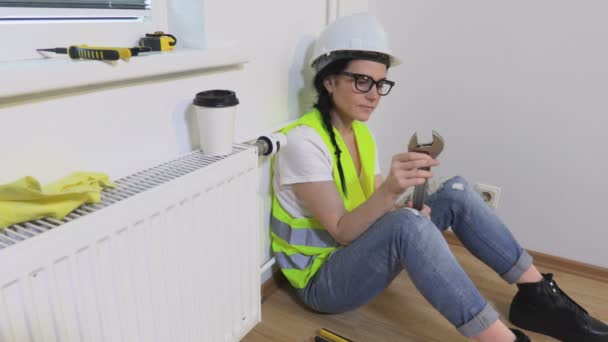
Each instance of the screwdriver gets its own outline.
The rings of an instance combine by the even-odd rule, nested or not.
[[[51,52],[59,54],[67,54],[72,59],[108,60],[113,61],[120,59],[127,60],[132,56],[136,56],[141,52],[151,51],[151,48],[147,47],[120,48],[110,47],[94,47],[82,44],[84,45],[75,45],[68,48],[53,48],[37,49],[37,51]]]
[[[330,330],[325,328],[321,328],[319,332],[319,335],[327,340],[331,341],[332,342],[353,342],[353,341]]]

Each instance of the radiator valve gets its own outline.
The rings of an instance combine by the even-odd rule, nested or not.
[[[267,136],[260,136],[255,144],[258,149],[258,156],[268,156],[272,155],[276,153],[280,150],[281,146],[285,146],[287,142],[285,134],[279,133],[274,133]]]

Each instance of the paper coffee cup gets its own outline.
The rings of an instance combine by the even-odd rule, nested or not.
[[[234,127],[236,108],[239,102],[234,91],[226,90],[209,90],[197,93],[193,101],[195,109],[199,132],[200,143],[200,147],[204,154],[214,156],[226,155],[231,153],[234,137]]]

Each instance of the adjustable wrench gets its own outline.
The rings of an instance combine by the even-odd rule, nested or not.
[[[417,133],[413,134],[408,145],[408,152],[416,152],[428,154],[431,158],[435,159],[442,151],[444,147],[444,140],[434,129],[432,132],[433,139],[432,143],[420,144],[419,145]],[[422,209],[425,201],[428,179],[426,179],[424,184],[415,186],[413,197],[413,208],[418,210]],[[424,170],[430,170],[429,166],[421,169]]]

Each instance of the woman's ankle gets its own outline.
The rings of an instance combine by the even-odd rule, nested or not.
[[[480,342],[512,342],[516,340],[516,337],[512,331],[503,323],[499,320],[498,320],[477,336],[473,337],[473,341]]]
[[[540,282],[543,278],[539,271],[538,271],[534,265],[531,265],[522,275],[516,282],[516,284],[529,283],[533,283]]]

